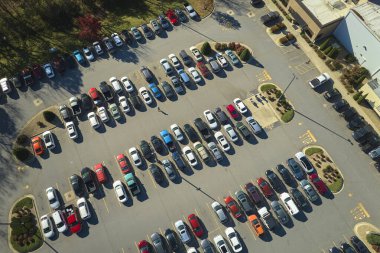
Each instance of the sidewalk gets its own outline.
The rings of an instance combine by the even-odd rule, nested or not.
[[[274,3],[270,0],[263,0],[268,8],[273,11],[277,11],[281,15],[283,19],[283,23],[287,26],[288,30],[296,37],[297,43],[303,51],[309,58],[311,62],[315,65],[318,70],[322,73],[326,72],[330,74],[331,77],[334,81],[334,88],[338,89],[344,99],[349,103],[351,107],[354,107],[357,111],[374,129],[380,135],[380,119],[376,113],[371,109],[366,108],[359,105],[350,95],[340,80],[340,72],[335,71],[331,71],[324,62],[317,54],[300,35],[301,29],[295,30],[290,22],[283,16],[281,12]]]
[[[362,241],[364,242],[367,247],[371,252],[375,253],[375,250],[373,250],[371,245],[367,242],[366,238],[367,232],[373,231],[376,232],[380,232],[380,229],[373,225],[369,223],[365,222],[361,222],[357,224],[356,224],[354,228],[354,232],[357,237]]]

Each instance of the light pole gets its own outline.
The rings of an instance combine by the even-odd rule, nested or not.
[[[296,76],[293,72],[292,75],[293,73],[293,77],[287,86],[284,91],[278,99],[278,101],[282,101],[281,100],[285,94],[285,93],[290,86],[294,80],[295,78],[296,80]]]

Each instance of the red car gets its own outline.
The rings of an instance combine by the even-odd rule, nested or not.
[[[118,155],[117,155],[116,159],[120,168],[122,173],[125,174],[134,172],[132,170],[132,167],[128,163],[126,158],[124,154],[120,154]]]
[[[239,116],[239,114],[235,108],[232,104],[230,104],[226,106],[226,108],[229,113],[233,119],[237,119]]]
[[[326,193],[328,189],[324,182],[322,181],[316,173],[312,173],[309,177],[310,180],[314,185],[317,189],[320,194],[322,195]]]
[[[93,170],[95,171],[97,178],[99,182],[100,183],[102,184],[106,182],[107,180],[106,173],[105,175],[104,167],[102,163],[101,163],[94,165]]]
[[[149,253],[151,252],[150,249],[148,242],[145,240],[143,240],[138,243],[138,248],[140,253]]]
[[[45,151],[44,148],[42,141],[42,139],[38,136],[37,136],[32,139],[32,146],[34,151],[36,155],[42,155],[44,152]]]
[[[195,235],[200,238],[203,234],[204,233],[203,229],[200,224],[198,217],[194,214],[190,214],[188,217],[188,220]]]
[[[44,72],[41,66],[42,65],[36,64],[34,66],[33,64],[32,70],[33,76],[37,79],[42,79],[44,76]]]
[[[197,65],[197,67],[201,73],[203,77],[206,77],[210,75],[210,71],[209,70],[203,62],[197,62],[196,67]]]
[[[93,100],[95,104],[95,105],[99,105],[101,102],[101,97],[99,91],[95,88],[90,88],[89,91],[89,95]]]
[[[78,233],[80,230],[81,232],[82,225],[82,221],[79,214],[78,213],[78,209],[73,206],[74,205],[70,205],[66,207],[65,208],[65,212],[67,216],[67,223],[69,228],[72,233]]]
[[[260,177],[260,178],[257,179],[257,183],[260,188],[265,196],[266,197],[268,198],[269,197],[273,195],[273,191],[270,186],[266,180]]]
[[[174,11],[175,10],[169,9],[166,14],[166,15],[169,19],[172,24],[175,25],[178,23],[178,18]]]
[[[242,213],[237,203],[231,196],[227,196],[224,200],[225,203],[228,209],[236,219],[240,218],[242,215]]]

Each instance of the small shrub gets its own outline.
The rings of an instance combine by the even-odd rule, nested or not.
[[[327,48],[331,39],[330,37],[328,38],[321,44],[319,48],[321,49],[319,50],[323,50]]]
[[[27,161],[32,155],[32,154],[28,149],[21,147],[18,147],[14,148],[12,152],[13,152],[13,154],[18,160],[23,161]]]
[[[345,56],[345,60],[349,63],[353,63],[358,61],[357,60],[356,57],[352,54],[348,54]]]
[[[327,49],[322,50],[324,54],[326,54],[327,55],[333,48],[331,45],[326,48]]]
[[[361,91],[358,92],[353,95],[353,99],[357,101],[359,98],[360,97],[361,97],[363,92]]]
[[[235,42],[231,42],[228,44],[228,48],[231,50],[235,50]]]
[[[18,136],[16,140],[16,143],[20,145],[25,146],[29,144],[29,137],[23,134],[22,134]]]
[[[294,117],[294,111],[292,108],[291,110],[287,110],[282,116],[281,118],[283,122],[287,123],[291,121]]]
[[[244,51],[245,47],[241,46],[236,49],[236,54],[239,55]]]
[[[342,69],[343,67],[344,66],[340,63],[334,60],[333,62],[332,60],[332,65],[338,70]]]
[[[313,47],[312,45],[313,49],[318,49],[318,46],[314,44],[313,43]]]
[[[282,95],[282,92],[280,90],[276,90],[275,95],[277,99]]]
[[[289,16],[291,15],[287,14],[285,16],[288,21],[291,22],[294,20]]]
[[[228,45],[226,43],[222,43],[221,46],[221,51],[227,50],[228,49]]]
[[[358,104],[362,104],[365,100],[365,99],[368,95],[368,93],[367,93],[363,95],[358,98],[357,101]]]
[[[215,43],[215,49],[218,51],[220,51],[221,47],[221,43],[217,43],[219,42]]]
[[[295,40],[296,39],[294,35],[290,33],[289,32],[286,36],[286,37],[288,40],[289,41]]]
[[[323,52],[319,50],[317,51],[316,51],[319,57],[324,60],[326,59],[326,56],[322,53]]]
[[[275,85],[271,84],[265,84],[261,86],[260,89],[262,92],[266,92],[271,90],[271,89],[275,88]]]
[[[241,47],[240,43],[235,43],[235,50],[236,50],[240,47]]]
[[[335,66],[331,63],[331,60],[328,64],[326,61],[326,64],[329,68],[330,70],[335,71],[336,71],[336,70]]]
[[[52,123],[56,117],[56,114],[50,111],[44,111],[43,114],[44,119],[48,122]]]
[[[280,29],[278,25],[276,24],[274,25],[270,28],[271,33],[275,33],[279,31]]]
[[[284,45],[285,44],[289,42],[288,38],[285,36],[283,38],[282,36],[279,40],[280,43]]]
[[[373,245],[380,246],[380,234],[377,233],[373,233],[371,232],[366,235],[366,238],[369,244]]]
[[[248,49],[244,49],[239,56],[242,61],[248,61],[250,59],[251,55],[250,51]]]
[[[330,50],[328,54],[327,54],[330,58],[335,59],[336,59],[337,55],[338,57],[339,51],[337,48],[333,48],[331,51]]]
[[[212,50],[210,45],[209,42],[205,42],[202,46],[201,49],[201,53],[207,56],[211,54]]]

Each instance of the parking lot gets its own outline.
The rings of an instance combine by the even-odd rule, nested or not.
[[[241,7],[232,16],[241,22],[241,30],[237,31],[220,26],[210,17],[198,23],[189,23],[187,27],[176,27],[168,33],[168,39],[157,38],[133,49],[122,49],[115,58],[104,59],[91,63],[90,67],[75,71],[56,81],[42,85],[41,89],[21,94],[21,98],[15,103],[22,103],[21,114],[30,115],[50,105],[68,103],[68,98],[79,91],[87,92],[90,87],[97,87],[100,81],[107,80],[112,76],[120,77],[126,75],[131,78],[137,88],[148,85],[141,78],[138,72],[139,65],[147,65],[156,76],[157,81],[167,80],[159,63],[160,59],[185,48],[190,55],[189,47],[209,38],[219,41],[240,40],[253,49],[255,59],[265,68],[246,63],[239,68],[234,67],[221,76],[216,75],[210,80],[206,79],[202,85],[194,85],[175,100],[157,101],[157,105],[125,115],[125,120],[110,122],[99,132],[93,129],[85,116],[78,119],[80,139],[78,143],[68,138],[66,128],[56,128],[52,131],[56,137],[56,149],[38,160],[40,168],[24,174],[26,178],[20,186],[20,192],[32,192],[36,197],[39,216],[51,212],[44,190],[50,186],[57,188],[66,204],[75,203],[68,178],[74,173],[79,175],[82,168],[101,163],[106,167],[109,180],[95,195],[89,197],[90,207],[93,216],[77,235],[63,234],[45,244],[39,252],[81,252],[137,252],[137,242],[144,239],[150,242],[150,235],[155,232],[162,234],[167,227],[175,230],[174,223],[180,219],[186,221],[189,214],[194,213],[199,217],[206,231],[206,237],[212,242],[214,237],[219,234],[224,235],[225,226],[219,223],[211,207],[212,202],[224,203],[223,198],[243,188],[245,183],[252,182],[257,186],[256,179],[265,176],[264,172],[280,163],[286,165],[286,160],[307,145],[316,143],[325,147],[341,169],[345,178],[345,190],[331,199],[321,197],[320,203],[311,204],[311,208],[292,220],[288,226],[280,226],[259,239],[245,219],[238,221],[231,216],[228,224],[238,232],[246,252],[325,252],[332,246],[348,239],[353,233],[353,226],[359,221],[380,218],[377,212],[379,204],[372,201],[379,191],[371,191],[369,186],[378,184],[379,177],[370,172],[367,158],[346,140],[351,136],[344,123],[319,94],[308,88],[306,81],[319,73],[311,64],[305,65],[306,56],[297,49],[284,50],[276,47],[267,36],[258,19],[267,8],[254,9],[246,3],[239,3]],[[180,177],[174,182],[169,180],[163,185],[157,185],[148,169],[149,161],[140,168],[133,167],[144,192],[121,205],[112,187],[112,181],[124,180],[115,157],[121,153],[128,154],[128,149],[133,146],[137,147],[141,140],[149,140],[152,135],[159,136],[160,131],[175,123],[182,127],[187,123],[192,124],[195,118],[203,116],[203,111],[225,106],[237,97],[244,99],[252,114],[264,128],[266,135],[255,137],[252,141],[240,140],[232,145],[232,152],[225,153],[224,161],[219,164],[202,164],[196,168],[188,168],[185,173],[178,170]],[[297,77],[286,95],[301,114],[297,114],[290,124],[282,124],[264,103],[260,103],[256,97],[258,85],[267,82],[274,82],[284,89],[295,73]],[[218,3],[216,9],[226,13],[233,7]],[[194,238],[188,246],[199,247],[200,240]],[[158,155],[158,160],[171,159],[170,155],[164,156]],[[192,146],[192,142],[186,141],[178,147]],[[364,168],[369,172],[362,174],[358,168]],[[251,99],[257,102],[257,107],[250,103]],[[128,60],[132,54],[137,61]],[[42,102],[34,103],[39,98]]]

